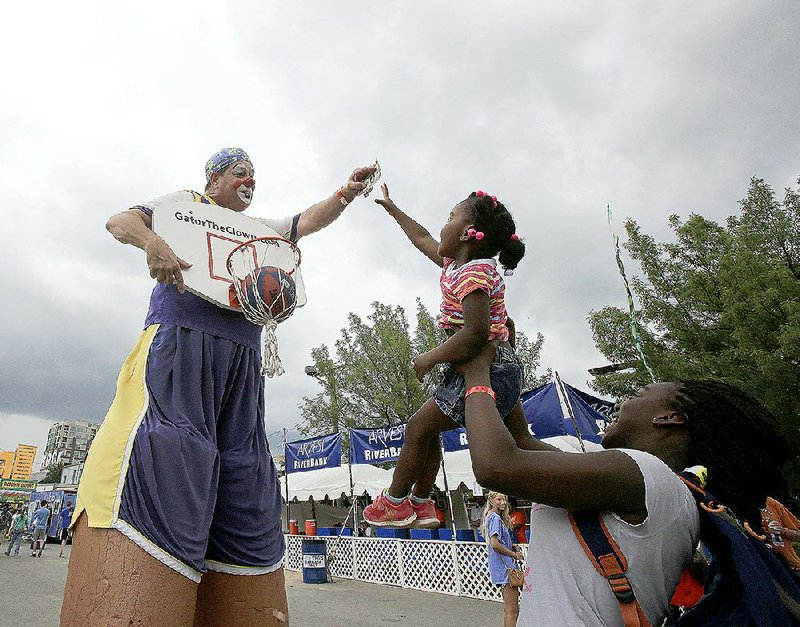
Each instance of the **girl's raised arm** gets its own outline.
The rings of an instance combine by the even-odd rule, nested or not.
[[[419,224],[397,207],[393,200],[390,198],[388,188],[386,184],[382,184],[381,188],[383,195],[383,199],[375,199],[375,202],[383,207],[397,222],[414,246],[435,263],[441,267],[443,264],[443,259],[438,253],[439,243],[431,235],[428,230]]]

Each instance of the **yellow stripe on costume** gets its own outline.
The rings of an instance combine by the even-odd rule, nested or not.
[[[122,488],[127,470],[134,438],[148,407],[149,399],[145,384],[145,376],[148,354],[159,325],[155,323],[143,331],[137,343],[122,366],[117,382],[116,395],[107,414],[91,445],[79,485],[76,506],[72,521],[73,526],[82,511],[86,511],[88,526],[98,528],[111,528],[116,521]]]

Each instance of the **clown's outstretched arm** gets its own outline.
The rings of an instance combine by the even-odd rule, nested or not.
[[[333,195],[313,205],[300,214],[297,226],[297,239],[325,228],[340,216],[348,204],[353,201],[360,191],[364,189],[363,180],[375,171],[375,167],[369,166],[356,169],[350,176],[347,182]]]
[[[160,236],[153,232],[151,217],[138,209],[130,209],[112,216],[106,223],[106,229],[121,243],[132,245],[145,251],[150,275],[159,282],[167,284],[175,284],[179,292],[183,293],[185,289],[182,271],[192,266],[178,257]]]

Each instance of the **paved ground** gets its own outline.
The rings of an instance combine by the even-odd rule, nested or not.
[[[502,624],[502,607],[500,603],[463,598],[339,579],[327,584],[303,584],[301,573],[288,571],[286,575],[291,624],[295,626],[314,625],[368,627],[387,625],[422,625],[488,627]],[[31,558],[28,552],[22,551],[19,557],[6,557],[0,553],[0,627],[57,627],[71,546],[67,548],[67,558],[58,559],[58,545],[49,543],[42,558]]]

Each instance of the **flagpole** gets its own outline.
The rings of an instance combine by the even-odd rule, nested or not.
[[[445,457],[445,451],[442,436],[440,432],[439,439],[441,451],[441,462],[445,491],[447,495],[451,518],[451,523],[452,537],[453,541],[456,541],[456,529],[454,511],[451,494],[449,489],[444,457]]]
[[[358,508],[355,495],[354,494],[354,485],[352,471],[352,449],[350,446],[350,441],[352,440],[352,436],[350,436],[348,442],[348,464],[350,488],[351,501],[353,508],[353,536],[358,537]]]
[[[555,371],[555,378],[560,392],[567,409],[571,421],[580,445],[582,452],[586,452],[585,446],[575,418],[573,410],[568,397],[564,389],[563,384],[557,371]]]
[[[286,511],[286,518],[287,532],[290,532],[290,508],[288,484],[288,465],[287,442],[287,429],[283,428],[284,460],[284,469],[285,489]]]

